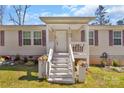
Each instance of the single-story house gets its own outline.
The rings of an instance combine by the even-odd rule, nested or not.
[[[44,25],[25,25],[21,26],[13,25],[4,25],[0,26],[0,56],[7,55],[16,56],[14,55],[27,56],[39,56],[45,54],[49,54],[49,62],[58,63],[56,62],[64,63],[68,62],[73,61],[76,59],[85,59],[88,65],[91,64],[100,64],[100,57],[105,51],[108,55],[109,59],[115,59],[119,60],[120,64],[124,66],[124,26],[122,25],[88,25],[89,22],[95,18],[96,17],[40,17],[40,19],[46,24]],[[54,79],[49,78],[49,81],[52,81]],[[51,76],[52,78],[52,74],[49,73]],[[52,68],[52,63],[50,67]]]

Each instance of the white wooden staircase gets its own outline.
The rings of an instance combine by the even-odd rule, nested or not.
[[[65,83],[69,84],[70,83],[74,83],[73,79],[73,75],[71,63],[69,60],[69,53],[56,53],[53,55],[53,59],[52,59],[50,72],[48,80],[49,82],[60,83]]]
[[[53,50],[51,50],[51,54],[49,51],[49,59],[48,57],[49,65],[49,71],[48,71],[49,73],[48,78],[48,82],[54,83],[58,83],[71,84],[75,83],[75,79],[74,74],[75,73],[74,70],[73,63],[71,59],[72,59],[70,53],[53,53]]]

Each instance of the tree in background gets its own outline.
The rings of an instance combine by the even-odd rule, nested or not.
[[[99,6],[96,11],[95,13],[96,17],[95,23],[91,23],[94,25],[98,24],[99,25],[109,25],[110,24],[109,21],[110,21],[109,16],[107,16],[108,11],[107,13],[106,10],[104,6],[100,5]]]
[[[11,13],[9,14],[10,20],[11,21],[15,24],[18,25],[24,25],[25,23],[25,19],[27,12],[28,8],[30,8],[30,5],[15,5],[11,7],[14,9],[16,15],[13,14],[13,16]]]
[[[119,20],[115,23],[118,25],[124,25],[124,18]]]
[[[5,10],[5,6],[4,5],[0,5],[0,25],[3,25],[3,21]]]

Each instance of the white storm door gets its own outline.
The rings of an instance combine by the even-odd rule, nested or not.
[[[67,40],[66,31],[56,31],[56,52],[67,52]]]

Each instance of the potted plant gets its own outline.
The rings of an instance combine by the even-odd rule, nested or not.
[[[46,78],[46,69],[47,63],[46,65],[48,57],[45,55],[44,55],[38,58],[38,74],[39,78],[42,78],[40,79],[45,78]]]
[[[87,65],[86,61],[82,60],[79,60],[77,63],[77,78],[78,82],[85,82],[86,74]]]

